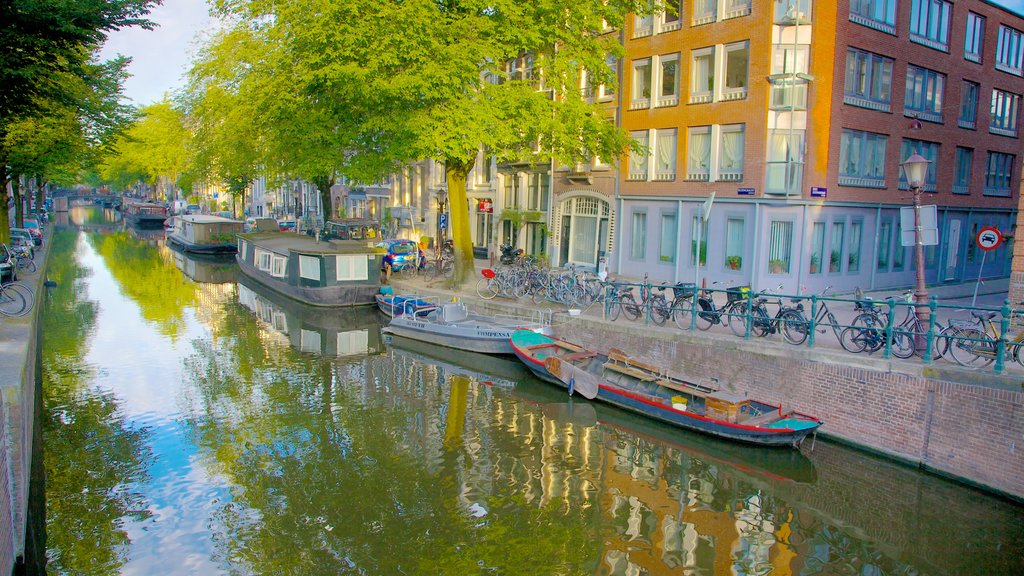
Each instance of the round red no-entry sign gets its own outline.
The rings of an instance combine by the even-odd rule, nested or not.
[[[976,238],[977,245],[983,250],[993,250],[999,247],[1005,239],[997,228],[989,226],[980,229]]]

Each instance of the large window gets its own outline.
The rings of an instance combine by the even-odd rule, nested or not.
[[[891,91],[893,60],[889,58],[851,47],[847,52],[845,84],[844,89],[844,103],[884,111],[890,111]]]
[[[793,229],[793,221],[772,221],[770,225],[769,252],[769,273],[778,274],[782,273],[788,274],[790,270],[791,257],[792,253]]]
[[[321,258],[313,256],[299,255],[299,270],[301,278],[317,281],[321,280]],[[358,258],[365,261],[366,257],[361,254]]]
[[[777,129],[768,131],[768,149],[766,153],[766,192],[773,194],[795,194],[799,193],[802,183],[804,151],[804,130]]]
[[[985,188],[984,192],[986,195],[1009,196],[1016,155],[990,151],[986,160]]]
[[[847,257],[847,272],[858,272],[859,268],[861,253],[861,241],[863,225],[862,221],[852,221],[850,224],[850,230]]]
[[[946,75],[935,71],[908,64],[905,100],[905,114],[915,116],[921,120],[942,123],[942,106]]]
[[[708,102],[712,101],[712,92],[714,85],[714,52],[713,48],[705,48],[692,51],[691,70],[691,74],[690,103]]]
[[[666,180],[674,180],[676,175],[677,141],[678,130],[673,128],[671,129],[660,129],[656,130],[655,162],[655,180],[665,181]]]
[[[725,261],[726,268],[739,271],[742,267],[742,258],[744,250],[744,230],[745,224],[744,219],[737,217],[731,217],[727,219],[726,226]]]
[[[651,94],[651,58],[633,61],[632,77],[631,108],[648,107]]]
[[[887,139],[886,135],[867,132],[843,129],[841,137],[839,176],[839,184],[844,185],[878,188],[884,188]]]
[[[677,249],[678,230],[676,212],[664,212],[661,214],[660,233],[659,257],[660,262],[670,263],[675,262]]]
[[[911,41],[918,43],[940,50],[947,51],[949,30],[952,8],[952,3],[942,0],[912,0],[911,5],[910,36]]]
[[[648,158],[646,154],[647,150],[631,151],[630,154],[628,176],[630,180],[647,180],[648,176]],[[641,131],[634,131],[630,133],[631,139],[638,145],[646,149],[649,147],[649,133],[646,129]]]
[[[531,173],[528,177],[527,209],[530,210],[546,212],[548,209],[550,194],[550,182],[548,174],[544,173]]]
[[[807,89],[808,83],[806,79],[799,76],[808,72],[809,45],[773,45],[773,54],[770,81],[771,89],[771,96],[770,107],[774,110],[806,110]]]
[[[720,135],[718,163],[718,181],[739,181],[743,179],[744,154],[744,124],[722,126]]]
[[[892,225],[890,220],[886,219],[880,223],[879,235],[879,239],[876,268],[880,271],[887,271],[889,264],[889,256],[892,232]]]
[[[902,244],[902,237],[901,222],[899,218],[897,218],[894,224],[895,232],[894,236],[898,241],[894,243],[893,249],[892,268],[893,271],[903,270],[905,258],[905,248]]]
[[[952,193],[963,194],[968,194],[969,190],[972,170],[973,158],[973,149],[958,146],[955,153],[954,182],[952,189]]]
[[[850,0],[850,20],[857,23],[892,34],[896,33],[895,24],[897,0]]]
[[[364,255],[337,255],[337,260],[336,279],[339,281],[360,280],[364,280],[368,279],[368,258]]]
[[[646,241],[647,233],[646,229],[647,221],[647,216],[646,212],[638,211],[634,211],[632,217],[631,244],[631,251],[630,255],[633,260],[644,260],[646,253]]]
[[[964,51],[964,58],[977,63],[982,63],[983,42],[985,23],[985,18],[972,12],[968,12],[966,24],[966,29]]]
[[[829,273],[838,273],[842,271],[842,257],[845,227],[845,222],[833,222],[830,243]]]
[[[707,248],[708,240],[709,224],[708,220],[699,218],[696,213],[692,219],[691,234],[691,240],[690,261],[692,265],[697,260],[698,240],[699,233],[699,246],[700,266],[706,266]]]
[[[901,163],[911,156],[915,152],[930,161],[927,172],[925,182],[922,189],[931,192],[936,190],[936,185],[937,163],[940,145],[936,143],[904,138],[901,146],[900,161]],[[903,169],[900,169],[900,174],[899,189],[909,189]]]
[[[746,95],[747,90],[749,55],[748,41],[725,46],[725,89],[722,95],[723,100],[743,99]]]
[[[976,129],[977,107],[980,90],[979,84],[970,81],[964,80],[961,85],[961,102],[958,120],[958,125],[963,128]]]
[[[711,131],[711,126],[689,127],[687,159],[687,180],[708,181],[710,173]]]
[[[664,55],[660,59],[660,76],[658,100],[656,105],[661,106],[665,106],[678,104],[679,92],[679,54]]]
[[[821,265],[823,259],[825,235],[825,222],[815,222],[812,227],[810,260],[809,269],[809,274],[820,274],[823,269]]]
[[[1024,75],[1024,41],[1022,41],[1022,33],[1015,29],[1000,24],[996,54],[996,63],[995,67],[1000,70],[1019,76]]]
[[[1017,123],[1020,100],[1020,95],[993,88],[992,95],[990,132],[1006,136],[1016,137],[1017,133]]]

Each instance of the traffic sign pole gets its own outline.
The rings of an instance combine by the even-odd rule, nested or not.
[[[977,245],[982,251],[983,256],[980,265],[972,302],[972,307],[975,306],[978,290],[980,285],[987,253],[999,247],[1005,239],[997,227],[987,226],[980,229],[977,235],[976,240]]]

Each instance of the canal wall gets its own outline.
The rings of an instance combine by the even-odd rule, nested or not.
[[[42,314],[43,284],[47,245],[37,252],[37,273],[19,272],[19,280],[32,287],[35,297],[31,313],[18,317],[0,317],[0,572],[11,573],[17,564],[25,560],[27,527],[29,522],[29,497],[32,476],[33,454],[39,455],[35,441],[41,398],[37,395],[41,381],[39,362],[39,345]],[[33,491],[43,486],[32,486]],[[35,465],[43,466],[39,460]]]
[[[669,373],[697,382],[727,389],[814,415],[824,422],[819,434],[1024,502],[1024,374],[1011,369],[1007,375],[943,365],[927,365],[915,360],[884,359],[823,348],[795,347],[764,339],[745,340],[730,335],[672,329],[625,322],[612,323],[590,314],[574,316],[556,312],[552,324],[557,337],[603,352],[614,347],[667,369]],[[494,313],[527,311],[510,304],[460,295],[473,309]]]

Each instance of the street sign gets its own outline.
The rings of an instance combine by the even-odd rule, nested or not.
[[[441,213],[439,216],[439,228],[443,229],[447,229],[448,225],[448,213]]]
[[[811,187],[811,197],[827,197],[827,187]]]
[[[926,205],[921,207],[922,246],[938,245],[937,209],[936,205]],[[901,246],[915,246],[914,214],[914,208],[912,207],[902,207],[900,220],[901,228]]]
[[[742,187],[737,189],[737,194],[740,195],[754,195],[755,193],[755,189],[751,187]]]
[[[980,229],[976,238],[977,244],[981,250],[988,251],[998,248],[1004,240],[1004,237],[998,229],[994,227],[988,226]]]

